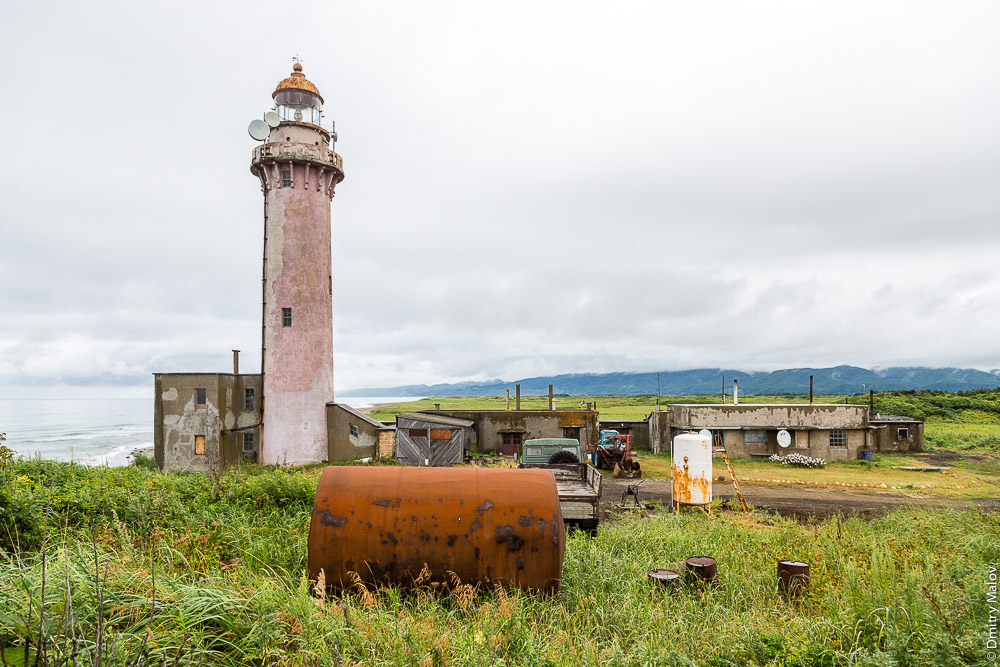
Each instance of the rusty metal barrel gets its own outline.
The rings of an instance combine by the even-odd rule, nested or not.
[[[664,588],[671,589],[676,589],[677,585],[680,580],[680,574],[676,571],[660,568],[649,570],[647,575],[651,582],[655,582]]]
[[[350,588],[354,572],[365,582],[407,586],[416,580],[453,583],[452,571],[464,583],[492,583],[547,592],[558,592],[565,549],[565,531],[553,472],[542,469],[514,469],[330,466],[323,471],[315,499],[308,543],[308,566],[311,578],[317,579],[321,570],[329,587]],[[426,565],[431,575],[420,576]]]
[[[696,556],[686,559],[686,564],[687,572],[698,581],[709,583],[715,580],[717,575],[717,562],[715,558],[707,556]]]
[[[787,599],[795,598],[808,590],[810,582],[809,564],[797,561],[779,561],[777,565],[777,581],[779,593]]]

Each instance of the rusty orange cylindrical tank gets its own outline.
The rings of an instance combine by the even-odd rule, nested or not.
[[[446,572],[454,572],[463,583],[496,583],[552,593],[558,590],[565,549],[565,533],[554,476],[549,470],[397,467],[329,467],[325,468],[317,489],[308,542],[308,565],[311,578],[316,579],[322,569],[327,584],[335,588],[350,587],[349,572],[354,572],[368,583],[411,585],[427,564],[433,581],[451,581]]]

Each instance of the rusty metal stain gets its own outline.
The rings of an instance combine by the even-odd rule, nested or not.
[[[332,514],[329,510],[324,509],[322,510],[314,510],[314,521],[317,516],[322,524],[328,526],[334,526],[338,527],[346,525],[348,521],[348,518],[339,517]]]
[[[565,549],[565,534],[554,477],[549,470],[388,467],[339,467],[326,467],[319,484],[309,537],[308,558],[310,575],[315,579],[322,568],[328,583],[337,589],[351,584],[347,572],[356,572],[364,581],[403,585],[411,584],[426,564],[434,581],[447,581],[446,571],[454,572],[465,583],[489,582],[548,592],[557,592]],[[338,517],[355,511],[362,523],[337,524]],[[395,504],[382,502],[387,498],[396,498]]]
[[[305,76],[302,72],[302,65],[296,62],[293,67],[293,71],[289,76],[278,83],[272,97],[283,91],[304,91],[316,95],[322,103],[323,99],[317,87],[310,81]]]
[[[712,492],[712,485],[711,480],[706,478],[703,473],[695,478],[691,476],[687,465],[674,467],[673,486],[674,501],[684,504],[706,504],[711,502]]]

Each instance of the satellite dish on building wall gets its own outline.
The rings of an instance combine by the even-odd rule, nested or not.
[[[791,443],[791,437],[790,433],[786,430],[782,429],[777,434],[777,441],[779,445],[783,448],[787,448]]]
[[[261,141],[268,137],[270,130],[269,124],[262,120],[254,120],[249,124],[248,131],[251,137],[256,140]]]
[[[275,128],[279,126],[281,121],[280,116],[276,112],[270,111],[264,114],[264,122],[271,128]]]
[[[712,432],[708,429],[702,429],[699,431],[699,435],[711,439],[712,436]]]

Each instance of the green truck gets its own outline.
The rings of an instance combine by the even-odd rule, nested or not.
[[[582,460],[579,440],[567,438],[540,438],[527,440],[522,444],[521,457],[521,463],[544,464],[569,463],[578,463]]]
[[[544,468],[552,471],[556,482],[561,510],[564,522],[568,527],[575,527],[595,535],[599,524],[599,508],[602,477],[593,466],[581,461],[580,443],[576,439],[556,438],[527,439],[522,445],[520,462],[517,468]]]

